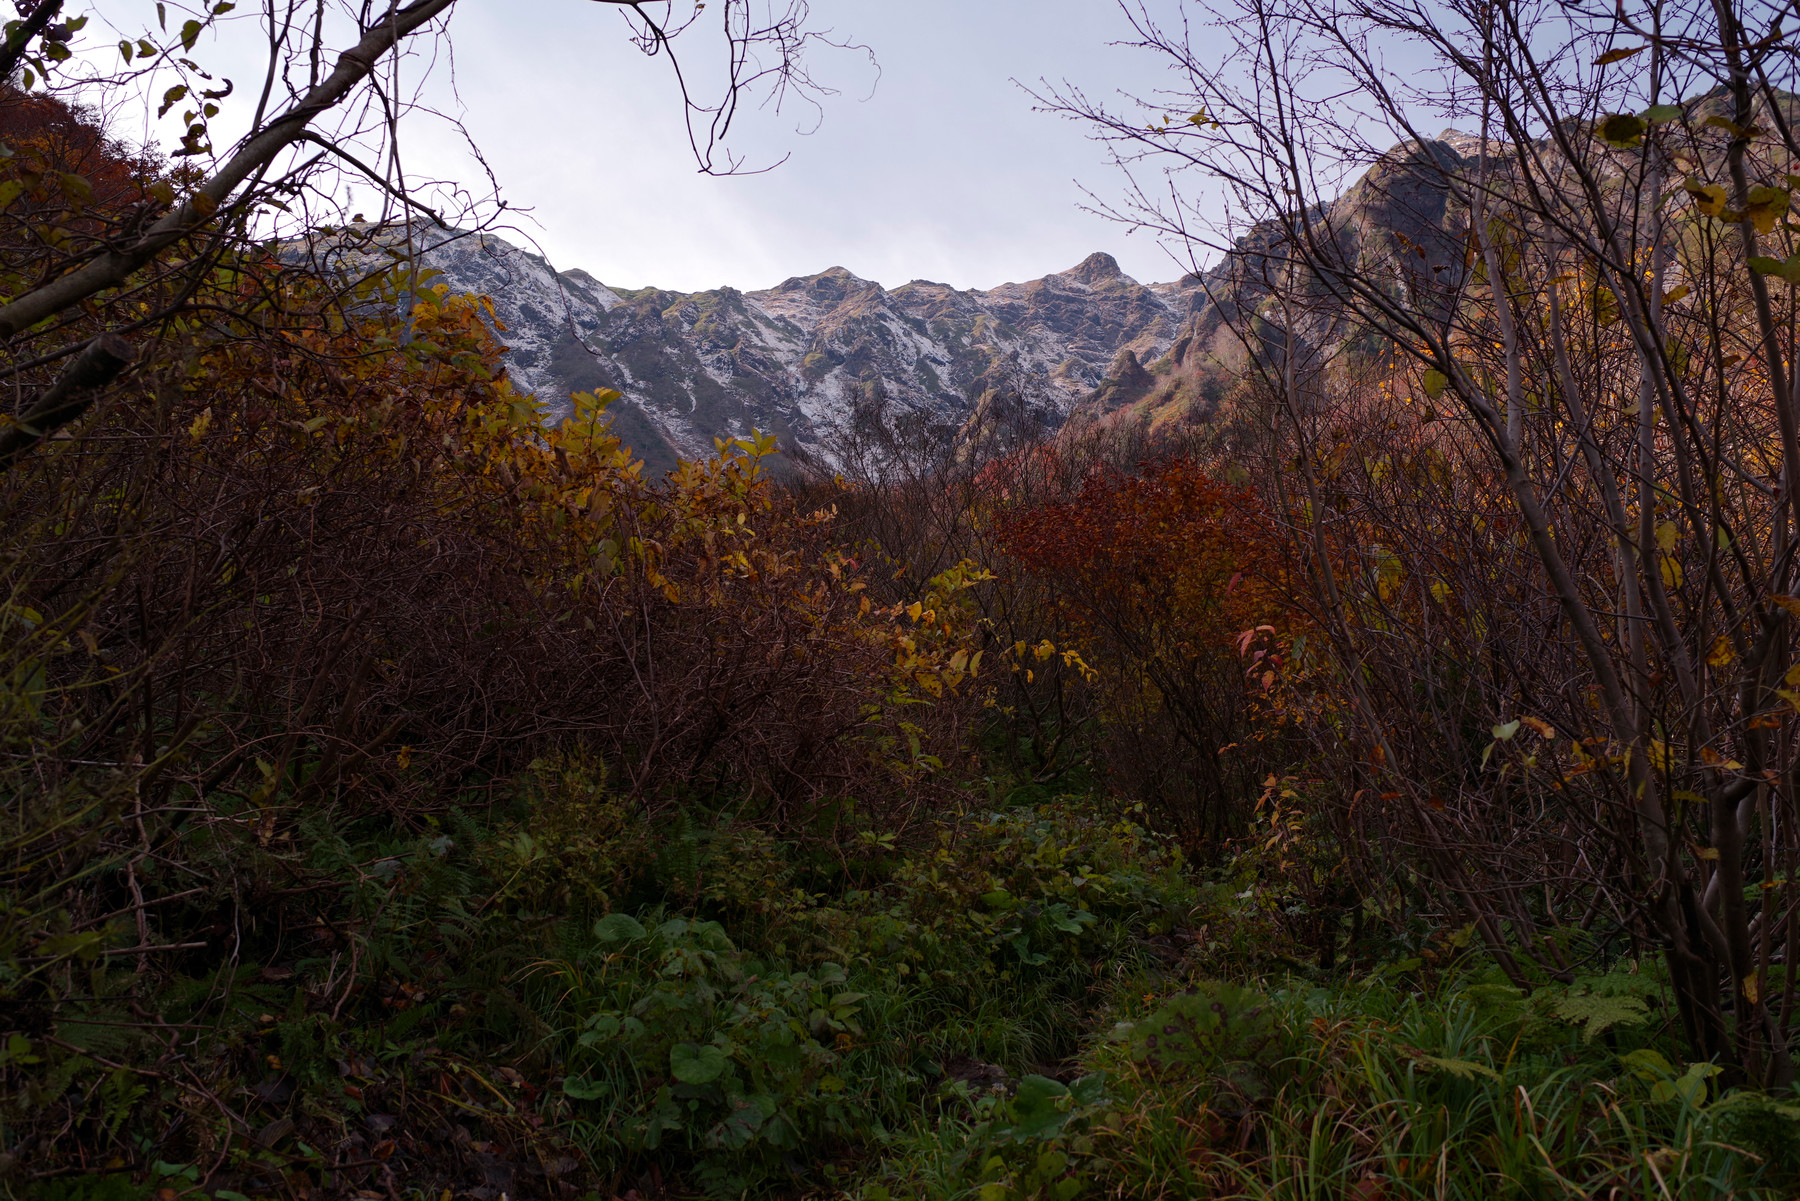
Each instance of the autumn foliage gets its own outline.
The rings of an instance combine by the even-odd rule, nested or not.
[[[205,313],[170,316],[132,334],[138,364],[72,429],[43,443],[0,478],[0,790],[8,797],[0,842],[0,1005],[32,1039],[57,1038],[66,999],[98,987],[87,972],[110,961],[135,966],[117,987],[154,1008],[157,990],[252,947],[309,943],[350,970],[308,1003],[320,1016],[353,1012],[371,978],[357,970],[369,938],[345,882],[368,877],[331,856],[345,830],[426,830],[510,798],[518,776],[543,757],[581,757],[637,820],[722,808],[756,829],[830,840],[843,813],[893,831],[931,799],[959,718],[933,704],[969,675],[965,595],[982,573],[954,566],[903,605],[871,602],[858,566],[836,547],[830,512],[802,508],[769,482],[770,439],[747,437],[653,479],[606,423],[607,396],[576,396],[573,417],[559,422],[507,382],[490,314],[481,300],[424,285],[404,267],[360,282],[306,277],[270,253],[221,257],[204,275]],[[24,1060],[5,1066],[0,1117],[22,1154],[43,1154],[62,1113]],[[224,1076],[195,1080],[194,1096],[232,1091]],[[111,1136],[100,1130],[67,1154],[101,1153]],[[174,283],[145,283],[148,310]]]
[[[1084,475],[1071,491],[1003,513],[1000,541],[1017,567],[1049,588],[1052,621],[1092,668],[1101,700],[1102,743],[1114,786],[1129,795],[1155,803],[1191,838],[1218,840],[1235,836],[1259,778],[1255,710],[1275,681],[1280,658],[1274,646],[1294,628],[1295,616],[1282,601],[1282,542],[1253,489],[1219,481],[1191,457],[1151,460],[1133,472],[1100,465]]]

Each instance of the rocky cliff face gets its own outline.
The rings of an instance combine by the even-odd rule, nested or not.
[[[789,445],[819,451],[867,404],[921,414],[934,422],[961,425],[988,395],[1011,392],[1055,426],[1102,382],[1122,352],[1147,363],[1165,355],[1190,321],[1196,295],[1191,287],[1139,284],[1105,254],[1094,254],[1070,270],[982,292],[919,280],[890,291],[838,267],[749,293],[726,287],[699,293],[611,289],[581,270],[557,271],[543,259],[494,236],[414,230],[425,241],[423,260],[453,288],[489,295],[503,326],[513,382],[553,408],[567,408],[570,392],[612,388],[624,395],[614,408],[614,425],[652,468],[670,465],[677,456],[711,452],[714,438],[769,430]],[[372,240],[399,242],[398,230]]]
[[[1248,335],[1275,361],[1290,343],[1306,362],[1353,345],[1366,329],[1338,299],[1338,291],[1289,258],[1289,238],[1296,235],[1275,221],[1254,226],[1203,276],[1185,278],[1177,288],[1188,299],[1187,318],[1165,354],[1154,360],[1121,352],[1099,385],[1069,412],[1071,426],[1131,427],[1151,434],[1213,420],[1249,366]],[[1472,172],[1479,147],[1476,138],[1448,129],[1439,138],[1395,146],[1339,196],[1309,212],[1307,221],[1339,269],[1391,281],[1425,311],[1446,316],[1459,301],[1466,281],[1466,209],[1451,200],[1445,176]],[[1291,308],[1271,308],[1269,280],[1286,279]]]
[[[1219,415],[1248,365],[1246,333],[1278,355],[1284,343],[1308,353],[1349,346],[1363,329],[1322,280],[1288,290],[1301,309],[1270,311],[1268,281],[1301,270],[1287,257],[1288,230],[1267,222],[1250,230],[1214,268],[1172,284],[1140,285],[1101,252],[1066,271],[981,292],[920,280],[889,291],[840,267],[747,293],[728,287],[697,293],[609,288],[581,270],[557,271],[543,259],[494,236],[419,230],[423,259],[454,288],[488,295],[504,325],[511,377],[553,409],[567,408],[570,392],[613,388],[624,395],[613,409],[615,427],[653,469],[712,449],[713,439],[763,430],[830,460],[832,442],[867,406],[955,431],[984,411],[1028,412],[1047,427],[1109,425],[1156,431],[1210,421]],[[1308,214],[1314,232],[1333,244],[1337,269],[1388,279],[1426,310],[1451,311],[1461,297],[1468,269],[1465,210],[1450,197],[1444,178],[1472,171],[1479,148],[1475,138],[1448,129],[1436,139],[1395,146],[1341,195]],[[406,231],[357,228],[350,259],[384,263]]]

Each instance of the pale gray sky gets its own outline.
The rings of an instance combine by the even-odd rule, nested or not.
[[[1112,198],[1122,183],[1102,148],[1071,122],[1032,110],[1032,100],[1014,81],[1068,80],[1097,97],[1153,89],[1161,65],[1141,53],[1108,45],[1130,31],[1114,0],[812,0],[813,25],[867,45],[880,61],[880,79],[859,53],[825,51],[812,60],[817,74],[841,93],[825,100],[815,133],[811,111],[751,112],[734,144],[755,163],[791,157],[772,173],[728,179],[698,175],[682,128],[677,92],[666,62],[647,60],[630,44],[617,11],[581,0],[466,0],[452,16],[455,94],[443,60],[433,68],[432,102],[459,112],[513,205],[531,214],[515,218],[560,268],[581,267],[614,286],[695,290],[728,284],[751,290],[837,265],[892,287],[918,277],[979,288],[1065,269],[1103,249],[1144,282],[1176,278],[1182,271],[1149,237],[1081,210],[1083,185]],[[214,139],[223,149],[234,109],[248,109],[259,81],[257,9],[249,0],[196,50],[207,68],[242,77]],[[404,144],[410,171],[474,180],[479,174],[451,129],[425,118],[413,122]],[[123,33],[153,25],[155,5],[144,0],[98,0],[95,6]],[[687,65],[703,74],[717,47],[698,32],[682,40]],[[117,36],[96,28],[89,33],[102,48]],[[152,126],[166,133],[174,115]]]
[[[719,179],[696,175],[665,64],[645,60],[622,39],[618,15],[573,0],[518,0],[478,5],[457,17],[457,57],[467,121],[514,203],[533,207],[538,239],[559,265],[581,265],[609,283],[693,290],[723,283],[756,288],[838,264],[891,287],[919,277],[979,288],[1065,269],[1095,250],[1107,250],[1145,283],[1181,274],[1149,237],[1082,211],[1081,183],[1106,196],[1121,184],[1104,153],[1077,125],[1033,110],[1031,98],[1011,81],[1068,78],[1098,95],[1147,83],[1144,73],[1161,69],[1147,55],[1107,45],[1130,32],[1111,0],[813,0],[815,22],[870,46],[880,63],[879,82],[861,55],[821,53],[816,66],[842,93],[825,101],[816,133],[797,134],[794,125],[813,116],[797,108],[785,119],[754,113],[737,144],[759,163],[792,153],[786,164],[765,175]]]

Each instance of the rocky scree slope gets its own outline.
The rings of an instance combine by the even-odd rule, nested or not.
[[[453,289],[490,296],[501,324],[512,381],[555,410],[569,408],[569,393],[611,388],[624,395],[613,407],[614,427],[652,468],[668,467],[677,457],[711,452],[714,438],[740,436],[755,428],[830,461],[832,440],[868,410],[913,414],[954,431],[996,394],[1011,394],[1052,428],[1105,381],[1120,354],[1146,361],[1164,356],[1189,322],[1197,296],[1190,286],[1141,284],[1122,273],[1113,257],[1098,252],[1068,271],[981,292],[920,280],[890,290],[839,267],[748,293],[728,287],[697,293],[609,288],[582,270],[557,271],[547,260],[494,235],[414,227],[345,230],[347,259],[380,262],[402,249],[409,232],[422,251],[418,259]]]

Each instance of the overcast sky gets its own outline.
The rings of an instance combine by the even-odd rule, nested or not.
[[[1121,178],[1080,126],[1039,111],[1017,83],[1073,82],[1097,97],[1153,87],[1160,65],[1140,52],[1108,45],[1131,32],[1113,0],[812,0],[813,26],[871,49],[880,71],[859,52],[820,50],[810,60],[820,80],[839,89],[817,112],[750,113],[733,144],[755,165],[789,159],[767,174],[720,179],[697,174],[669,67],[636,51],[616,10],[581,0],[464,0],[453,15],[454,78],[441,60],[432,72],[434,102],[459,113],[519,215],[513,218],[561,268],[582,267],[613,286],[696,290],[729,284],[750,290],[838,265],[892,287],[918,277],[978,288],[1066,269],[1097,249],[1107,251],[1144,282],[1176,278],[1182,270],[1147,236],[1081,210],[1084,186],[1109,199],[1119,194]],[[259,74],[258,4],[249,2],[196,51],[208,68],[243,77],[213,139],[223,148],[235,110],[248,111]],[[409,171],[475,181],[480,173],[451,129],[427,119],[414,121],[404,143]],[[155,5],[141,0],[100,0],[96,7],[123,33],[153,25]],[[703,76],[719,45],[698,30],[681,39],[688,67]],[[118,35],[94,28],[95,46]],[[422,76],[425,64],[415,57],[405,69]],[[166,134],[175,116],[151,125]]]
[[[1113,0],[813,0],[814,24],[872,49],[880,75],[857,52],[819,52],[814,66],[841,94],[824,100],[815,133],[795,132],[816,122],[810,110],[752,114],[736,144],[758,165],[789,154],[784,165],[756,177],[712,178],[696,174],[666,64],[645,59],[625,41],[619,15],[580,0],[486,0],[460,7],[454,26],[460,90],[469,126],[514,204],[534,210],[527,225],[558,266],[582,266],[609,284],[694,290],[726,283],[752,289],[838,265],[891,287],[919,277],[979,288],[1068,268],[1094,250],[1106,250],[1146,283],[1181,274],[1149,237],[1080,210],[1083,183],[1104,196],[1120,183],[1102,148],[1067,120],[1040,112],[1015,82],[1070,79],[1099,94],[1140,83],[1157,66],[1141,53],[1107,45],[1130,32]],[[697,59],[713,46],[697,38],[685,53]],[[432,139],[447,166],[451,141]]]

